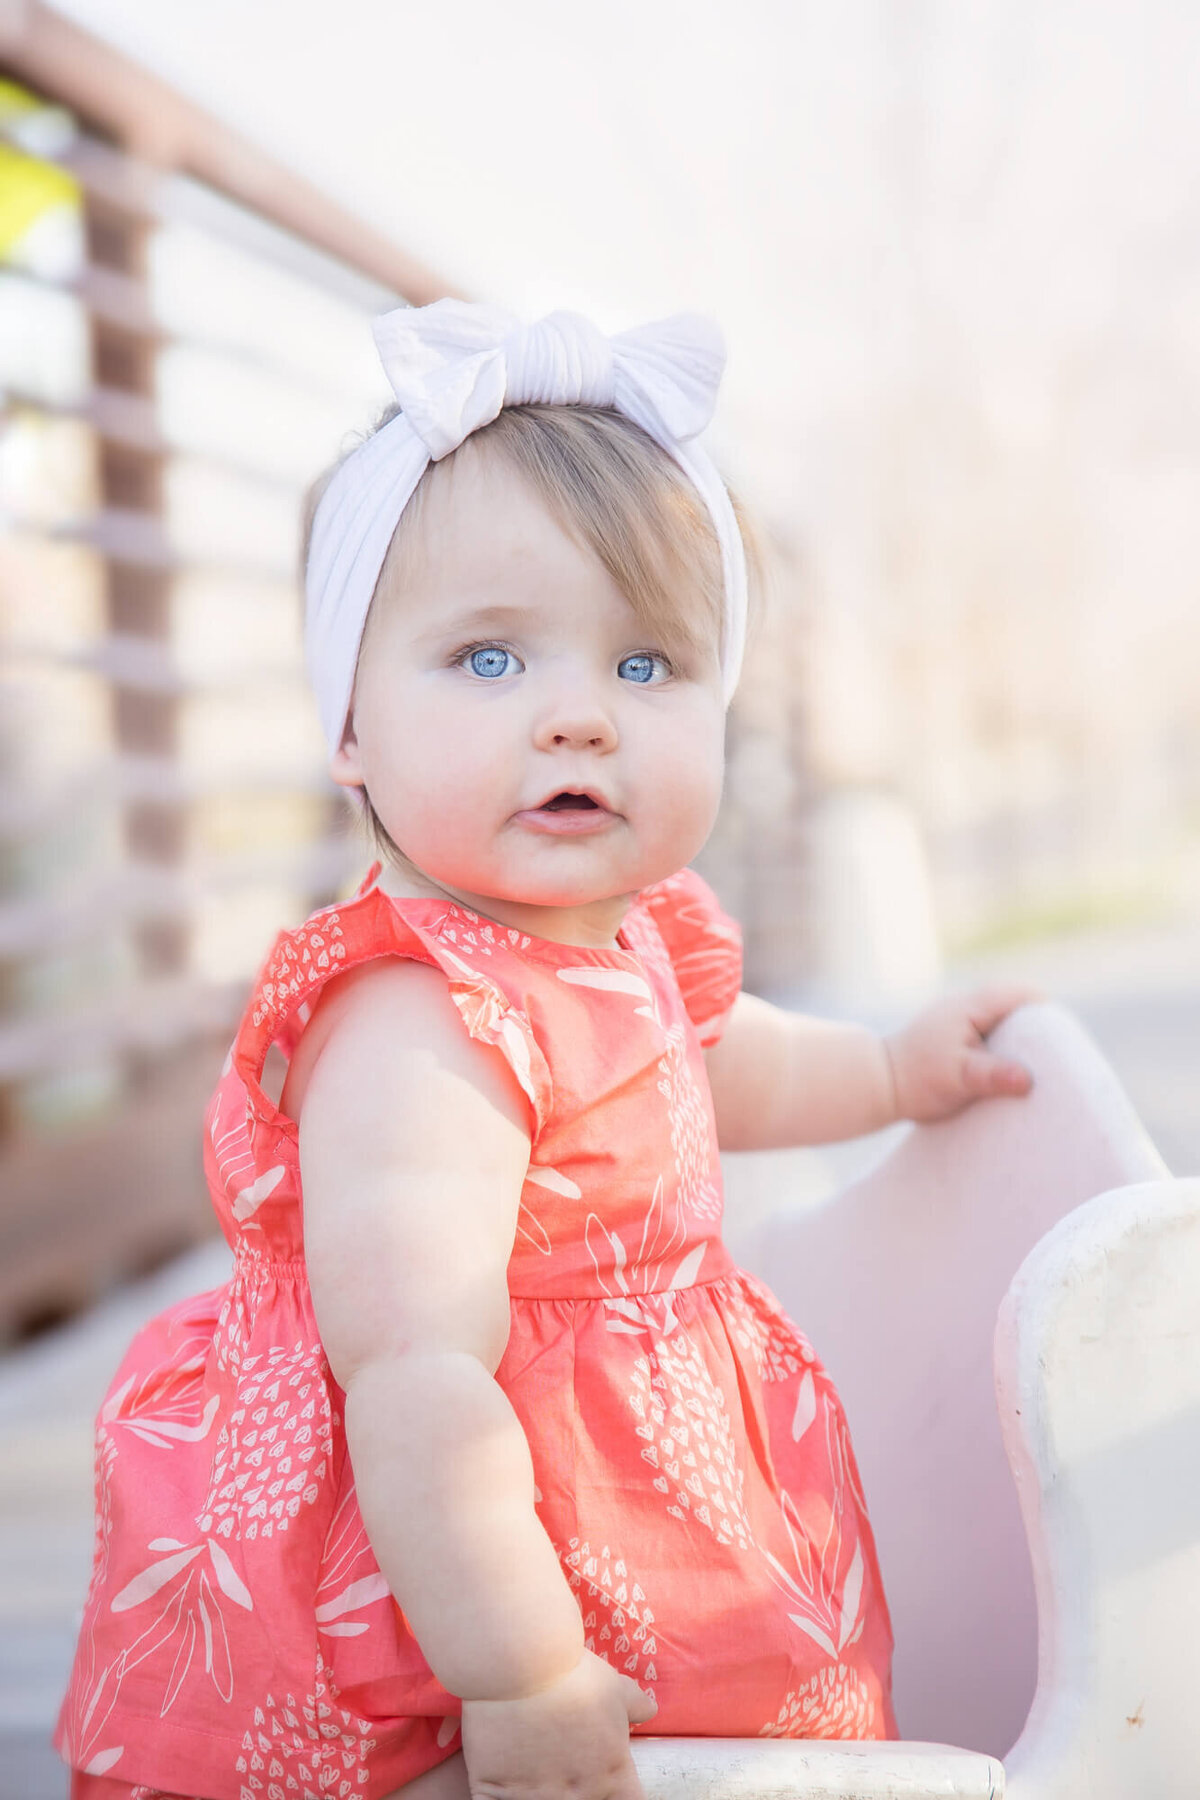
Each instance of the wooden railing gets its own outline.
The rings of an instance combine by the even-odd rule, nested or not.
[[[364,858],[331,782],[303,672],[295,570],[302,490],[356,420],[365,426],[379,402],[365,317],[402,299],[420,303],[452,291],[447,284],[117,53],[40,5],[0,3],[0,136],[10,183],[51,167],[66,179],[53,234],[0,245],[0,604],[5,724],[0,739],[0,1101],[0,1340],[25,1334],[212,1229],[200,1167],[201,1118],[245,990],[276,928],[340,893]]]

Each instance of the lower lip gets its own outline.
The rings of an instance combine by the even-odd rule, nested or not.
[[[604,829],[618,817],[605,808],[551,810],[531,809],[522,811],[513,816],[516,822],[536,831],[554,835],[581,835],[594,833]]]

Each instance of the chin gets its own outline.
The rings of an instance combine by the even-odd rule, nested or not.
[[[515,876],[504,882],[503,886],[479,887],[473,891],[491,893],[496,897],[531,906],[578,907],[634,892],[646,884],[635,871],[592,871],[560,870],[531,871],[527,877]]]
[[[572,882],[545,881],[514,884],[512,891],[495,892],[495,896],[518,904],[536,907],[577,907],[604,900],[634,889],[634,883],[627,886],[619,881]]]

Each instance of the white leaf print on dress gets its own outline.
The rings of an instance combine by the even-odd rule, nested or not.
[[[656,1295],[639,1303],[651,1342],[647,1352],[634,1361],[629,1399],[642,1459],[655,1471],[650,1484],[664,1499],[667,1513],[683,1523],[691,1516],[713,1533],[719,1543],[748,1551],[755,1543],[744,1501],[745,1474],[724,1395],[689,1336],[673,1321],[668,1335],[665,1316],[655,1320],[654,1309],[668,1296]]]
[[[316,1595],[316,1616],[319,1630],[327,1637],[358,1637],[369,1631],[370,1619],[350,1619],[345,1616],[391,1599],[389,1587],[379,1568],[358,1509],[353,1482],[340,1499],[327,1531]]]
[[[286,1172],[284,1165],[279,1165],[266,1171],[251,1184],[239,1190],[234,1200],[232,1208],[234,1218],[244,1223],[274,1191]]]
[[[233,1699],[234,1680],[227,1628],[218,1596],[206,1568],[198,1563],[207,1548],[215,1571],[219,1547],[205,1540],[143,1568],[110,1603],[113,1612],[134,1611],[169,1591],[161,1609],[106,1667],[92,1674],[67,1739],[72,1757],[90,1766],[111,1755],[105,1767],[113,1767],[118,1756],[94,1750],[128,1673],[155,1657],[165,1666],[159,1717],[168,1715],[192,1669],[198,1647],[203,1646],[202,1676],[207,1676],[214,1691],[226,1705]],[[237,1603],[250,1609],[250,1597],[239,1580],[242,1596]]]
[[[100,1426],[124,1429],[155,1448],[170,1449],[173,1442],[202,1442],[211,1429],[219,1403],[218,1397],[212,1394],[198,1413],[207,1353],[207,1338],[198,1331],[180,1342],[174,1361],[140,1378],[135,1373],[110,1394],[103,1405]]]
[[[727,1295],[731,1332],[736,1342],[752,1356],[758,1376],[766,1382],[786,1382],[806,1367],[814,1366],[817,1360],[809,1342],[789,1318],[779,1313],[773,1297],[751,1276],[741,1269],[737,1283],[730,1286]]]
[[[219,1396],[211,1395],[200,1420],[191,1425],[160,1417],[144,1417],[137,1421],[123,1419],[118,1421],[143,1441],[160,1448],[168,1448],[171,1440],[191,1442],[198,1442],[208,1435],[219,1406]]]
[[[612,1666],[652,1693],[658,1674],[655,1659],[660,1652],[653,1628],[655,1616],[639,1581],[630,1574],[625,1560],[606,1544],[595,1550],[586,1538],[571,1537],[565,1547],[555,1546],[580,1609],[585,1633],[585,1649],[603,1658]]]
[[[840,1662],[823,1666],[806,1683],[788,1690],[775,1720],[761,1727],[758,1736],[839,1739],[860,1739],[878,1736],[885,1730],[885,1722],[872,1700],[868,1686],[858,1673]]]
[[[676,1201],[673,1218],[668,1225],[666,1204],[664,1200],[665,1182],[660,1174],[656,1180],[652,1198],[645,1217],[637,1261],[643,1277],[642,1291],[647,1292],[658,1286],[673,1287],[677,1284],[663,1265],[687,1243],[687,1233]]]
[[[368,1757],[376,1747],[373,1724],[343,1706],[328,1668],[318,1648],[313,1687],[305,1694],[266,1692],[245,1716],[246,1724],[234,1764],[245,1800],[329,1800],[346,1800],[353,1794],[362,1794],[369,1777]]]
[[[640,999],[645,1003],[634,1008],[635,1015],[648,1017],[658,1022],[659,1017],[655,995],[645,978],[631,971],[603,969],[589,966],[569,966],[557,970],[558,978],[569,984],[583,986],[597,990],[631,995]]]
[[[248,1589],[237,1574],[227,1553],[215,1540],[210,1538],[207,1542],[217,1580],[223,1592],[247,1611],[252,1609],[252,1600]]]
[[[864,1563],[855,1516],[846,1514],[846,1454],[831,1402],[826,1397],[823,1419],[830,1483],[827,1527],[819,1544],[808,1531],[787,1488],[780,1488],[781,1516],[791,1550],[791,1568],[786,1568],[764,1545],[764,1553],[775,1583],[799,1609],[787,1615],[833,1659],[860,1637],[866,1620],[862,1610]]]
[[[106,1397],[97,1420],[96,1461],[96,1529],[92,1577],[86,1601],[77,1664],[63,1718],[63,1748],[72,1765],[100,1775],[111,1771],[124,1753],[124,1746],[105,1742],[106,1728],[127,1673],[169,1643],[182,1624],[172,1667],[180,1681],[190,1663],[189,1637],[194,1649],[196,1617],[200,1618],[204,1634],[206,1667],[219,1693],[232,1682],[227,1641],[215,1596],[209,1609],[194,1576],[204,1542],[190,1546],[172,1538],[156,1538],[147,1548],[166,1553],[165,1562],[153,1563],[125,1583],[126,1611],[153,1598],[176,1576],[183,1575],[181,1587],[168,1600],[152,1625],[108,1663],[100,1664],[96,1648],[95,1611],[108,1587],[113,1530],[112,1477],[123,1432],[169,1454],[179,1442],[198,1442],[212,1429],[212,1401],[200,1411],[206,1362],[204,1334],[181,1334],[172,1360],[142,1375],[135,1371]],[[191,1621],[191,1635],[185,1622],[185,1606]],[[207,1572],[200,1571],[200,1581],[208,1586]]]
[[[241,1361],[233,1407],[218,1433],[209,1490],[200,1526],[222,1538],[248,1541],[286,1531],[303,1506],[315,1505],[328,1474],[332,1451],[332,1407],[321,1346],[297,1342],[289,1347],[274,1345],[269,1352],[246,1355]]]
[[[811,1369],[805,1371],[798,1386],[796,1403],[792,1419],[791,1433],[793,1440],[798,1442],[804,1435],[812,1424],[816,1416],[817,1404],[814,1378]]]
[[[526,1175],[526,1185],[531,1184],[571,1199],[582,1199],[582,1189],[552,1166],[529,1163]],[[552,1242],[545,1228],[523,1196],[519,1204],[517,1230],[541,1255],[552,1254]]]
[[[296,930],[280,934],[273,947],[258,992],[259,1002],[251,1013],[255,1028],[269,1017],[279,1018],[288,1010],[294,997],[318,979],[320,970],[344,961],[347,953],[337,910],[323,910]]]
[[[582,1197],[582,1189],[572,1180],[551,1166],[531,1162],[527,1169],[526,1180],[570,1199],[578,1199]]]
[[[691,1066],[684,1027],[676,1022],[666,1030],[666,1051],[658,1063],[658,1090],[666,1097],[679,1202],[699,1217],[716,1222],[722,1214],[722,1199],[718,1167],[714,1171],[709,1110]]]
[[[530,1208],[521,1202],[518,1209],[517,1232],[542,1254],[549,1256],[552,1252],[552,1243],[544,1227]]]
[[[106,1749],[94,1756],[85,1767],[84,1772],[88,1774],[99,1775],[107,1774],[115,1765],[124,1752],[124,1746],[117,1746]]]
[[[332,1600],[316,1607],[315,1615],[318,1623],[322,1624],[336,1618],[340,1615],[389,1596],[390,1592],[384,1576],[380,1573],[364,1577],[352,1583]],[[367,1630],[365,1622],[337,1627],[336,1635],[358,1635]]]
[[[246,1090],[240,1083],[222,1080],[214,1093],[208,1127],[219,1179],[227,1195],[234,1195],[244,1186],[246,1177],[253,1173],[255,1162],[252,1137],[253,1119]],[[232,1066],[232,1050],[226,1062]]]
[[[675,1271],[670,1284],[672,1290],[683,1288],[694,1284],[707,1249],[706,1242],[700,1242],[686,1255]]]
[[[627,1243],[616,1230],[608,1228],[598,1214],[590,1211],[585,1222],[584,1238],[601,1292],[610,1300],[637,1294],[662,1294],[694,1283],[707,1248],[703,1240],[682,1256],[689,1238],[677,1197],[668,1208],[664,1178],[659,1174],[644,1216],[638,1249],[631,1260]],[[624,1324],[614,1323],[609,1328],[624,1331]]]
[[[172,1577],[203,1552],[202,1542],[145,1568],[114,1596],[109,1609],[118,1613],[139,1605],[151,1597]]]

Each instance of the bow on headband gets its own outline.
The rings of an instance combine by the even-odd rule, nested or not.
[[[608,337],[582,315],[560,311],[527,326],[500,308],[445,299],[422,308],[398,308],[373,322],[380,358],[403,411],[340,464],[315,510],[308,563],[306,645],[309,668],[331,753],[339,747],[347,718],[362,630],[386,552],[400,517],[429,462],[444,458],[506,406],[538,402],[613,407],[642,427],[683,469],[709,510],[721,546],[725,594],[722,670],[726,703],[732,696],[740,669],[745,628],[746,576],[742,542],[724,483],[694,439],[710,421],[725,360],[721,336],[714,324],[693,315],[681,315]]]

